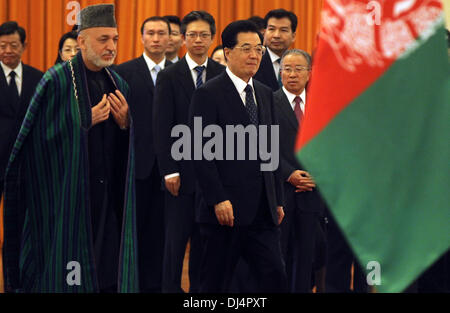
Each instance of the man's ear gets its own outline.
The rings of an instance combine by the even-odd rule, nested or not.
[[[82,37],[81,33],[77,38],[77,42],[79,47],[80,47],[81,50],[84,50],[85,48],[85,39],[83,35]]]
[[[227,63],[229,58],[228,57],[231,52],[231,49],[227,48],[225,48],[223,49],[224,53],[225,60]]]

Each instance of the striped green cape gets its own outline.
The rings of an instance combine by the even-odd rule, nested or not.
[[[69,63],[59,64],[48,70],[40,82],[32,99],[10,158],[5,180],[5,228],[4,255],[6,286],[10,291],[23,292],[98,292],[98,285],[94,258],[90,211],[89,187],[88,132],[91,122],[91,107],[88,94],[85,68],[80,53],[72,61],[75,76],[73,77]],[[118,285],[119,292],[138,292],[136,221],[135,206],[133,128],[131,123],[130,127],[129,154],[124,202]],[[129,90],[128,85],[115,72],[108,70],[117,88],[128,98]],[[79,285],[72,285],[70,278],[74,272],[73,261],[78,262],[81,280]],[[76,83],[78,94],[78,103],[74,93],[73,79]]]

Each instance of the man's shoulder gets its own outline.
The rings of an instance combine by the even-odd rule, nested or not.
[[[261,82],[257,79],[254,78],[253,81],[254,88],[256,92],[262,92],[268,94],[272,94],[274,93],[272,89],[266,85]]]
[[[226,67],[210,58],[208,58],[208,67],[210,66],[215,70],[219,72],[225,71],[226,69]]]
[[[223,89],[225,86],[224,82],[225,82],[227,77],[225,76],[228,76],[225,71],[223,71],[214,77],[208,80],[200,89],[204,88],[209,89]]]
[[[142,57],[142,56],[135,58],[120,64],[121,65],[116,65],[113,69],[120,73],[123,70],[132,68],[137,66],[141,63]]]
[[[30,75],[32,77],[40,79],[44,74],[43,72],[38,69],[26,64],[23,64],[23,68],[24,74]]]
[[[187,64],[184,58],[183,58],[178,61],[179,62],[173,63],[165,67],[158,75],[160,75],[160,74],[172,76],[173,75],[179,75],[179,72],[187,68]]]
[[[283,99],[285,95],[285,94],[282,88],[278,89],[277,91],[273,92],[274,96],[274,98],[279,99]]]
[[[273,72],[273,68],[271,59],[269,54],[268,52],[264,54],[261,60],[260,65],[258,72],[259,73],[266,70],[267,69],[271,69]]]

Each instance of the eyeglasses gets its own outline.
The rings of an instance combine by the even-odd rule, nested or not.
[[[203,40],[207,39],[211,37],[211,33],[201,33],[189,32],[191,33],[187,33],[186,36],[188,38],[194,40],[198,37],[199,37]]]
[[[249,45],[244,45],[240,47],[235,47],[233,48],[240,49],[246,54],[250,54],[252,50],[257,54],[261,56],[265,54],[266,50],[266,47],[262,46],[263,45],[258,45],[254,47],[252,47]]]
[[[296,72],[294,73],[298,74],[304,71],[309,71],[310,69],[309,67],[299,66],[294,68],[287,67],[283,67],[282,70],[283,71],[289,74],[291,74],[292,72]]]

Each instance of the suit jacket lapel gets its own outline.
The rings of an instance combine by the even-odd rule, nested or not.
[[[278,91],[278,93],[280,100],[279,104],[282,110],[282,111],[286,116],[289,121],[291,126],[297,131],[298,129],[298,122],[294,112],[290,103],[286,95],[283,90]]]
[[[2,67],[0,65],[0,89],[6,89],[8,85],[7,82],[5,75],[5,74]]]
[[[35,89],[30,89],[30,83],[31,85],[28,69],[25,65],[23,65],[22,90],[21,94],[19,98],[19,104],[14,107],[16,107],[16,111],[19,115],[20,116],[24,115],[29,104],[29,103],[24,102],[26,98],[31,100],[32,93],[34,93]]]
[[[269,124],[267,120],[267,115],[266,113],[267,107],[265,104],[265,99],[260,95],[260,91],[256,84],[254,83],[253,82],[254,87],[257,104],[258,113],[259,119],[259,124],[261,125],[265,125]]]
[[[268,52],[263,56],[262,61],[263,63],[264,61],[264,67],[266,70],[264,74],[265,75],[267,80],[274,84],[278,85],[277,77],[275,71],[274,72],[272,61],[270,57],[270,55]]]
[[[190,100],[195,89],[195,87],[189,67],[185,58],[184,56],[179,62],[179,72],[180,76],[179,77],[181,84],[187,95]]]
[[[224,82],[225,90],[224,88],[225,94],[226,104],[228,105],[230,110],[237,113],[236,115],[237,119],[236,118],[235,126],[240,124],[245,126],[250,124],[251,122],[244,104],[235,86],[230,78],[224,70],[221,77]]]
[[[137,61],[138,64],[137,68],[136,68],[141,75],[141,76],[145,83],[146,81],[147,86],[151,92],[152,96],[154,92],[154,87],[152,78],[147,64],[143,56],[141,56]]]
[[[9,85],[6,79],[5,74],[2,67],[0,65],[0,90],[3,89],[5,96],[5,111],[9,111],[11,115],[12,115],[16,114],[17,110],[17,106],[19,105],[20,101],[20,95],[19,98],[19,103],[13,103],[9,98],[8,100],[9,95],[7,95]],[[23,83],[23,78],[22,81]],[[22,90],[23,92],[23,87]]]
[[[215,77],[219,74],[221,69],[217,67],[217,66],[214,62],[213,64],[213,60],[209,58],[208,61],[208,65],[206,71],[206,81],[207,81]]]

